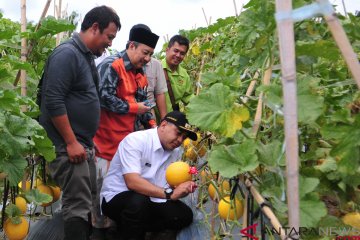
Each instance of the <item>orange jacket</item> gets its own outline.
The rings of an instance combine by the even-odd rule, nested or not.
[[[94,141],[99,150],[96,155],[97,156],[109,160],[111,160],[117,149],[120,142],[130,133],[135,131],[135,124],[138,108],[137,102],[135,97],[137,88],[145,88],[148,84],[146,77],[141,73],[136,73],[132,70],[126,71],[123,58],[117,58],[110,66],[115,70],[119,77],[119,80],[116,91],[116,96],[120,99],[127,102],[129,105],[129,111],[125,114],[119,114],[108,110],[104,108],[101,108],[100,124],[95,136]],[[157,125],[153,119],[148,123],[152,126]]]

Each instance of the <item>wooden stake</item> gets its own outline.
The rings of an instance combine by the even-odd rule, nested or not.
[[[254,134],[255,137],[259,129],[261,122],[262,115],[263,103],[264,93],[262,92],[260,92],[259,97],[259,99],[255,116],[254,120],[254,124],[252,130]],[[267,86],[268,84],[269,86],[270,82],[272,72],[272,68],[270,65],[265,71],[263,77],[263,84]]]
[[[201,79],[202,71],[205,63],[206,53],[205,54],[202,58],[199,72],[199,76],[198,77],[196,87],[197,85],[196,91],[196,95],[199,95],[200,91],[200,87]]]
[[[62,0],[59,0],[59,4],[57,10],[57,14],[56,19],[61,19],[62,15]],[[60,33],[58,33],[56,37],[56,45],[57,47],[60,43],[62,36],[62,32]]]
[[[281,239],[287,239],[287,237],[285,233],[285,231],[279,221],[274,214],[271,208],[266,205],[264,205],[265,201],[265,200],[252,184],[250,180],[246,179],[245,182],[245,184],[249,189],[255,200],[259,205],[260,206],[262,206],[261,209],[264,213],[269,219],[272,225],[276,230],[280,232],[280,235]]]
[[[37,31],[41,24],[41,22],[45,17],[47,13],[49,7],[52,0],[47,0],[47,1],[44,8],[39,20],[39,21],[36,26],[35,31]]]
[[[252,94],[255,88],[256,83],[258,79],[259,75],[258,71],[254,73],[253,79],[250,83],[245,95],[245,98],[243,100],[244,103],[248,103],[247,102],[249,98]]]
[[[21,0],[21,31],[22,33],[26,32],[26,23],[27,25],[26,16],[26,0]],[[27,95],[26,70],[21,69],[20,71],[21,87],[21,96],[25,96]],[[27,58],[27,40],[24,36],[21,40],[21,60],[22,62],[26,62]],[[27,107],[26,105],[22,105],[21,108],[22,112],[26,112],[27,111]]]
[[[204,10],[204,8],[202,8],[203,13],[207,26],[209,26],[209,24],[206,14]]]
[[[298,161],[298,153],[299,149],[298,144],[298,133],[297,110],[297,93],[296,76],[295,53],[295,47],[293,21],[290,17],[277,22],[278,33],[279,37],[279,46],[280,50],[281,70],[283,87],[284,103],[284,111],[286,154],[286,170],[287,192],[288,217],[289,227],[298,230],[300,226],[299,194],[299,184]],[[276,0],[276,10],[277,14],[285,14],[291,16],[292,6],[292,0]]]
[[[335,40],[352,74],[352,75],[356,82],[358,86],[359,89],[360,87],[360,66],[359,61],[355,52],[354,52],[345,32],[342,27],[338,19],[335,14],[330,14],[332,15],[325,15],[324,17]],[[322,3],[327,2],[327,0],[319,0],[318,2]]]
[[[236,2],[237,1],[233,0],[234,8],[235,12],[235,16],[238,17],[238,14]]]
[[[42,13],[39,21],[35,28],[34,32],[36,32],[39,28],[41,24],[41,22],[46,15],[47,12],[51,2],[51,0],[48,0],[46,3]],[[21,71],[19,70],[17,74],[16,78],[13,85],[16,86],[17,86],[21,75]],[[27,51],[26,56],[27,56],[31,53],[33,48],[34,42],[32,42],[34,41],[30,42],[29,47]]]
[[[342,0],[342,3],[344,11],[344,16],[348,17],[346,16],[348,15],[347,12],[344,0]]]

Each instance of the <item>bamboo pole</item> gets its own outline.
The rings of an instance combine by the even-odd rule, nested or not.
[[[346,6],[344,0],[342,0],[342,3],[344,11],[344,14],[347,18],[348,14],[346,8]]]
[[[336,13],[330,14],[323,15],[335,40],[352,74],[352,75],[356,82],[358,86],[359,89],[360,87],[360,66],[359,61],[355,52],[354,52],[345,32],[342,27],[338,19],[335,14]],[[323,4],[328,3],[327,0],[318,0],[319,3]]]
[[[28,171],[26,171],[23,176],[21,183],[21,189],[25,192],[27,189],[26,183],[29,175]]]
[[[202,58],[200,68],[199,74],[196,84],[196,95],[199,95],[200,91],[201,82],[201,78],[203,69],[205,63],[206,53],[205,54]]]
[[[42,19],[45,17],[49,7],[52,0],[47,0],[47,1],[44,8],[39,21],[35,28],[34,32],[36,32],[39,28],[41,24]],[[34,42],[30,42],[29,47],[27,51],[26,57],[27,56],[31,53],[33,48]],[[16,78],[13,85],[16,86],[17,86],[18,83],[20,78],[20,69],[17,74]]]
[[[280,234],[281,239],[287,239],[286,232],[283,228],[279,221],[274,214],[270,207],[263,203],[266,203],[265,200],[252,184],[250,180],[246,178],[245,183],[245,184],[249,189],[255,200],[259,205],[260,206],[262,206],[261,209],[264,213],[269,219],[272,225]]]
[[[254,120],[254,124],[252,130],[254,134],[255,137],[259,129],[261,122],[262,115],[263,103],[264,93],[262,92],[260,92],[259,97],[259,99],[255,116]],[[269,85],[270,83],[271,75],[272,73],[272,69],[271,64],[265,71],[263,77],[263,84],[265,85]]]
[[[207,26],[209,26],[209,22],[206,15],[204,8],[202,8],[202,11],[206,22]]]
[[[244,99],[244,103],[246,103],[253,92],[254,91],[257,80],[255,77],[250,83],[245,95],[246,97]]]
[[[238,14],[236,2],[237,1],[233,0],[234,8],[235,12],[235,16],[238,17]]]
[[[62,15],[62,0],[59,0],[59,4],[57,8],[56,8],[56,4],[54,4],[56,9],[57,10],[56,12],[57,16],[56,14],[56,19],[61,19]],[[62,36],[62,32],[60,33],[58,33],[56,37],[56,45],[57,47],[60,43]]]
[[[26,16],[26,0],[21,0],[21,31],[22,33],[26,32],[26,23],[27,25]],[[25,96],[27,95],[26,70],[22,69],[20,71],[21,91],[21,96]],[[26,62],[27,58],[27,39],[24,37],[22,37],[21,42],[21,62]],[[22,105],[21,108],[22,112],[26,112],[27,111],[27,107],[26,105]]]
[[[249,98],[253,92],[255,88],[256,83],[259,76],[259,75],[258,71],[254,74],[253,79],[250,83],[245,95],[245,98],[243,100],[244,103],[248,103],[247,102]]]
[[[49,7],[52,0],[47,0],[47,1],[44,8],[39,20],[35,29],[35,31],[37,31],[41,24],[41,22],[45,17],[47,13]]]
[[[287,199],[289,227],[294,228],[298,230],[300,226],[299,193],[298,153],[298,133],[297,110],[297,95],[296,76],[295,53],[294,30],[293,25],[293,21],[291,17],[277,21],[277,27],[279,39],[281,70],[283,87],[284,103],[285,136],[286,150],[286,169],[287,191]],[[291,16],[292,6],[292,0],[276,0],[276,13],[280,15],[286,15]]]

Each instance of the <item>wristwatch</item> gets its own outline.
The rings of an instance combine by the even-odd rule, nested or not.
[[[172,199],[171,198],[172,193],[173,195],[173,189],[171,188],[165,188],[164,191],[167,201],[168,200]]]

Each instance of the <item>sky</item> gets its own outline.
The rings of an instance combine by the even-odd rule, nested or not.
[[[214,23],[217,19],[232,16],[241,11],[242,5],[248,2],[248,0],[78,0],[62,0],[62,9],[69,14],[74,10],[82,17],[95,6],[106,5],[111,6],[118,13],[122,27],[114,41],[112,48],[119,50],[123,50],[128,39],[130,29],[134,25],[140,23],[148,25],[154,33],[160,36],[155,52],[159,52],[164,44],[165,40],[178,33],[180,29],[189,30],[199,27],[207,27],[207,22]],[[21,0],[0,0],[0,8],[5,18],[9,18],[14,21],[20,21],[20,16],[21,12],[20,8]],[[26,0],[27,20],[37,23],[44,8],[46,0]],[[347,12],[355,13],[355,9],[360,11],[360,0],[344,0]],[[52,0],[48,13],[50,15],[54,15],[54,2],[58,5],[60,0]],[[343,12],[342,0],[330,0],[330,2],[339,6],[339,11]]]

